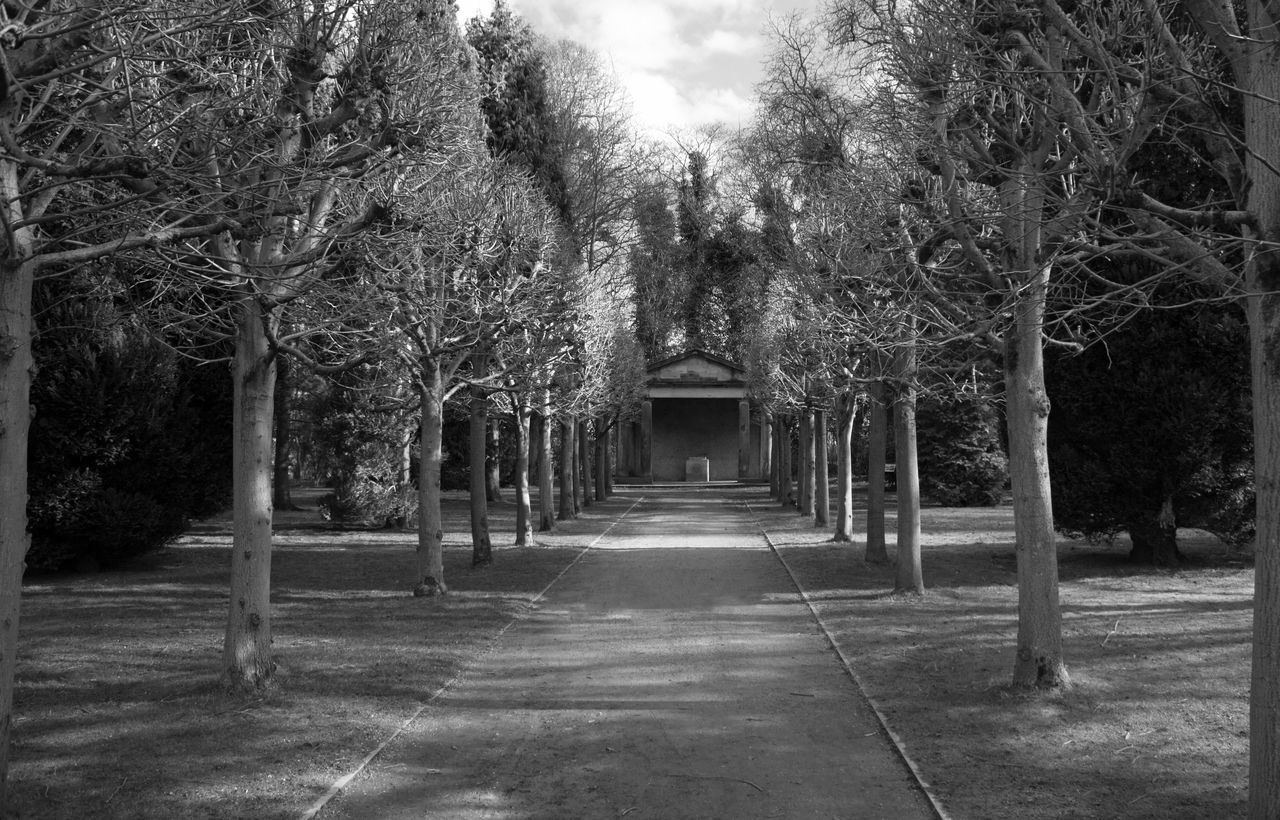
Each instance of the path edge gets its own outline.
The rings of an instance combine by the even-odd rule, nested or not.
[[[417,720],[423,712],[445,693],[455,686],[474,666],[477,661],[492,652],[498,641],[516,624],[527,617],[533,606],[545,596],[549,590],[616,526],[640,504],[645,500],[645,496],[641,496],[580,551],[537,595],[530,599],[525,610],[516,614],[487,641],[486,645],[472,657],[460,665],[458,671],[435,691],[389,736],[360,761],[355,768],[335,781],[324,794],[299,816],[298,820],[312,820],[357,777],[393,742]]]
[[[744,505],[774,555],[786,572],[847,674],[854,684],[861,698],[871,710],[880,726],[888,738],[897,755],[904,764],[939,820],[953,820],[924,777],[920,768],[908,752],[904,742],[891,726],[876,702],[870,697],[863,682],[805,589],[801,585],[796,575],[761,522],[750,502],[744,501]]]

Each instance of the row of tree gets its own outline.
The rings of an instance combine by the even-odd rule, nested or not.
[[[219,485],[187,471],[229,459],[234,542],[221,677],[230,687],[256,689],[272,681],[271,565],[273,492],[286,503],[291,404],[329,407],[319,420],[336,437],[343,422],[378,430],[338,452],[362,481],[401,499],[412,491],[420,535],[415,568],[406,571],[406,586],[423,595],[445,593],[439,489],[444,404],[455,397],[470,407],[472,430],[484,430],[490,405],[505,406],[521,436],[516,452],[538,454],[543,509],[535,520],[523,485],[521,534],[553,526],[549,444],[556,423],[571,467],[580,429],[600,438],[631,405],[643,370],[611,271],[629,239],[631,194],[647,151],[628,128],[626,107],[602,61],[579,45],[541,40],[501,3],[462,30],[450,0],[289,0],[226,3],[62,1],[0,4],[0,202],[0,772],[2,813],[24,562],[29,556],[57,566],[91,537],[128,545],[159,542],[220,501]],[[483,505],[472,518],[477,564],[491,559]],[[229,390],[205,386],[204,378],[227,371],[187,363],[229,361]],[[127,393],[129,414],[87,418]],[[29,554],[29,521],[42,536],[41,552]],[[32,427],[33,397],[50,413]],[[221,436],[208,412],[225,410]],[[542,447],[528,446],[533,417]],[[104,546],[93,554],[107,560],[122,557]],[[158,507],[160,476],[171,498]],[[197,442],[185,461],[167,459]],[[150,495],[113,489],[151,487]]]
[[[876,506],[887,412],[892,412],[899,511],[898,587],[921,591],[915,413],[918,393],[980,397],[986,384],[1000,393],[1016,524],[1019,607],[1013,682],[1020,687],[1068,687],[1058,596],[1055,527],[1107,537],[1122,528],[1158,561],[1176,561],[1176,525],[1205,524],[1236,541],[1255,535],[1257,576],[1251,726],[1251,817],[1280,815],[1280,685],[1275,633],[1280,628],[1278,460],[1275,274],[1280,178],[1274,163],[1280,114],[1276,92],[1277,21],[1269,4],[1198,2],[1067,3],[1050,0],[884,3],[877,0],[836,0],[816,24],[794,19],[776,25],[774,55],[759,88],[759,119],[737,149],[756,199],[755,230],[775,233],[762,316],[743,354],[777,430],[796,429],[802,511],[824,484],[810,441],[834,410],[842,475],[836,538],[848,537],[844,463],[851,420],[864,407],[870,434],[871,500]],[[1109,357],[1119,363],[1106,396],[1082,388],[1094,383]],[[1055,427],[1057,467],[1050,458],[1050,386],[1062,390]],[[1242,428],[1241,386],[1250,370],[1253,435]],[[1119,484],[1142,504],[1118,510],[1107,490]],[[776,492],[788,498],[791,469],[784,463]],[[774,451],[785,463],[792,451],[783,438]],[[1055,500],[1072,511],[1055,519]],[[1153,438],[1167,451],[1153,458]],[[879,538],[869,521],[869,547]]]

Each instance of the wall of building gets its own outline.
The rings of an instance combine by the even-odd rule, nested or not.
[[[661,399],[653,399],[653,448],[652,459],[653,481],[660,482],[685,480],[685,458],[701,456],[710,459],[710,480],[736,480],[738,476],[738,401],[734,399]]]

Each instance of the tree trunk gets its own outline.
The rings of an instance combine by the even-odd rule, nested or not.
[[[276,509],[296,510],[291,499],[289,464],[289,454],[291,439],[291,402],[293,386],[291,376],[292,367],[286,356],[276,360],[276,378],[274,412],[273,504]]]
[[[1006,340],[1005,359],[1006,398],[1011,485],[1013,492],[1019,596],[1019,624],[1013,680],[1014,686],[1050,688],[1069,685],[1069,677],[1063,657],[1056,550],[1048,463],[1047,434],[1050,403],[1044,384],[1042,333],[1049,269],[1043,266],[1033,274],[1017,305],[1015,323]]]
[[[1136,563],[1165,567],[1175,567],[1181,564],[1182,557],[1177,545],[1176,532],[1176,525],[1171,498],[1166,498],[1161,508],[1157,513],[1129,522],[1126,528],[1132,543],[1130,559]]]
[[[13,723],[13,705],[22,580],[29,543],[26,508],[28,495],[28,437],[31,419],[30,390],[34,366],[31,349],[33,272],[28,265],[3,264],[0,268],[0,816],[4,816],[10,731]]]
[[[837,486],[838,504],[833,542],[851,542],[853,538],[852,437],[854,426],[856,405],[852,393],[845,391],[840,394],[837,407]]]
[[[921,554],[921,534],[916,425],[916,393],[914,382],[916,375],[916,355],[914,342],[906,342],[898,346],[893,355],[894,377],[896,388],[894,407],[895,459],[897,509],[896,592],[924,594]]]
[[[813,416],[811,408],[806,407],[801,410],[799,422],[799,494],[798,510],[802,515],[812,518],[815,510],[814,501],[813,473],[814,465]]]
[[[421,436],[419,466],[419,513],[416,584],[412,593],[416,596],[433,596],[447,594],[443,566],[443,526],[441,508],[441,479],[444,386],[439,362],[433,358],[423,362],[423,383],[421,399]]]
[[[615,459],[620,459],[621,455],[615,451],[611,457],[611,450],[607,441],[604,448],[604,461],[605,465],[604,476],[605,497],[613,496],[614,490],[613,478],[615,467]],[[616,417],[612,426],[617,430],[620,431],[622,421]],[[620,443],[620,433],[619,431],[618,437],[614,437],[614,440]]]
[[[543,417],[537,413],[530,417],[530,427],[528,444],[527,462],[529,466],[528,480],[532,483],[537,483],[541,466]]]
[[[1246,48],[1249,76],[1247,93],[1242,94],[1244,114],[1249,209],[1258,221],[1259,233],[1255,238],[1268,244],[1255,247],[1246,265],[1247,311],[1250,330],[1255,451],[1256,522],[1254,622],[1250,709],[1250,762],[1249,817],[1255,819],[1280,817],[1280,250],[1280,178],[1273,163],[1280,152],[1280,74],[1275,65],[1280,56],[1280,31],[1276,30],[1274,4],[1251,0],[1246,4],[1250,39]]]
[[[514,472],[514,482],[516,514],[516,525],[515,546],[531,546],[533,542],[533,534],[529,474],[529,445],[532,410],[523,396],[518,400],[513,398],[513,404],[515,409],[516,461]]]
[[[768,473],[770,495],[775,499],[779,498],[780,435],[780,422],[777,414],[770,414],[770,420],[769,429],[770,439],[769,443],[770,453]]]
[[[488,467],[486,458],[488,431],[488,401],[487,390],[474,385],[471,389],[469,416],[469,481],[470,525],[473,549],[472,566],[486,566],[492,563],[492,545],[487,516]],[[477,380],[487,377],[487,354],[478,354],[473,357],[474,375]]]
[[[230,604],[223,651],[223,678],[226,685],[235,690],[257,690],[270,682],[275,666],[271,653],[270,581],[272,542],[272,498],[271,481],[273,404],[275,383],[275,359],[269,348],[262,313],[256,301],[246,297],[237,307],[237,330],[233,368],[233,544],[231,552]]]
[[[814,517],[815,526],[826,527],[830,520],[830,498],[826,411],[822,409],[815,409],[813,416],[814,454],[815,460],[814,483],[815,490],[814,497],[815,512]]]
[[[574,480],[576,453],[574,442],[575,421],[571,416],[567,416],[560,421],[561,439],[559,453],[560,476],[558,520],[571,520],[575,518]]]
[[[551,451],[552,453],[552,423],[550,389],[544,390],[540,428],[538,479],[540,494],[538,531],[543,532],[551,532],[557,527],[554,511]]]
[[[591,444],[592,440],[589,434],[589,427],[586,416],[578,422],[576,434],[578,445],[578,456],[582,504],[583,508],[590,507],[592,500],[592,493],[593,489]]]
[[[608,457],[609,445],[609,427],[604,417],[596,419],[594,446],[595,460],[595,490],[597,502],[607,500],[609,493],[607,485],[607,477],[609,470],[609,461]]]
[[[501,488],[501,420],[497,417],[490,417],[488,421],[488,444],[486,448],[486,497],[489,502],[497,503],[502,501]]]
[[[778,497],[782,508],[795,504],[792,486],[792,473],[791,460],[792,452],[788,420],[786,416],[779,415],[777,421],[781,446],[778,461],[779,476],[778,491]]]
[[[886,389],[883,381],[878,380],[869,385],[869,391],[868,472],[867,538],[865,562],[875,564],[887,564],[889,560],[886,543],[885,530],[885,460],[887,445],[887,424]]]

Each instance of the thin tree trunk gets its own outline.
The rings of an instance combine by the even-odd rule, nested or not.
[[[296,510],[291,498],[289,463],[289,454],[291,439],[291,401],[293,389],[291,375],[292,366],[286,357],[279,357],[276,362],[276,378],[274,412],[273,504],[276,509]]]
[[[799,497],[798,509],[801,514],[811,518],[814,514],[814,495],[813,484],[814,450],[812,423],[812,409],[806,406],[801,410],[799,424],[799,475],[798,479]]]
[[[27,265],[0,264],[0,817],[5,815],[8,752],[12,723],[22,580],[29,543],[26,508],[28,493],[28,439],[31,417],[30,390],[34,365],[31,351],[33,270]]]
[[[840,542],[849,542],[853,540],[852,438],[855,416],[855,402],[851,392],[845,391],[839,395],[837,407],[837,489],[838,503],[833,541]]]
[[[492,563],[492,545],[487,516],[488,471],[486,457],[488,430],[488,401],[487,390],[474,385],[471,389],[469,416],[469,487],[470,525],[473,549],[472,566],[486,566]],[[473,374],[478,381],[487,376],[488,354],[481,353],[473,357]]]
[[[497,503],[502,501],[501,486],[501,419],[495,416],[491,416],[488,421],[488,444],[486,448],[486,497],[489,502]]]
[[[814,521],[816,526],[823,527],[828,526],[830,519],[830,495],[826,411],[822,409],[815,409],[813,431],[814,437],[815,473],[814,481],[815,487],[814,501],[815,507]]]
[[[897,387],[894,407],[897,513],[897,535],[895,591],[922,594],[924,590],[921,556],[920,504],[916,436],[916,393],[914,383],[916,372],[916,356],[914,342],[900,344],[893,354],[894,377]]]
[[[594,487],[592,476],[592,461],[591,444],[592,440],[589,434],[589,425],[585,417],[578,422],[577,435],[581,481],[581,495],[583,508],[589,507],[592,502],[592,494]]]
[[[538,479],[540,494],[538,531],[549,532],[556,528],[556,521],[554,513],[552,469],[551,455],[552,449],[552,423],[550,389],[545,389],[543,396],[540,432]]]
[[[886,390],[883,381],[875,380],[869,386],[869,393],[868,470],[867,538],[865,561],[872,564],[885,564],[889,562],[885,533],[885,469],[887,442],[887,421]]]
[[[527,462],[529,466],[528,478],[531,483],[537,483],[539,472],[541,466],[543,417],[539,414],[533,414],[530,419],[530,431],[528,446]]]
[[[614,482],[614,473],[617,462],[623,457],[619,451],[610,449],[608,441],[604,447],[606,468],[604,477],[605,483],[606,496],[611,496],[615,493]],[[612,442],[616,442],[616,446],[620,447],[621,441],[621,429],[622,421],[616,415],[612,427],[617,434],[609,437]]]
[[[779,414],[778,421],[781,448],[778,461],[779,465],[779,499],[781,507],[786,507],[795,504],[792,486],[792,451],[788,417]]]
[[[769,474],[770,484],[770,494],[774,499],[783,499],[780,490],[780,481],[782,457],[781,458],[782,424],[781,417],[776,413],[772,415],[771,434],[772,457],[770,461],[770,470]]]
[[[1062,650],[1061,618],[1058,593],[1058,575],[1048,459],[1047,434],[1050,403],[1045,387],[1042,342],[1043,324],[1049,269],[1044,267],[1034,272],[1017,305],[1015,325],[1006,339],[1005,372],[1011,484],[1013,492],[1019,596],[1019,623],[1013,679],[1014,686],[1051,688],[1070,685]]]
[[[596,419],[594,444],[595,460],[595,485],[596,497],[598,501],[606,501],[610,494],[607,484],[607,477],[609,470],[609,427],[604,416]]]
[[[222,657],[224,683],[234,690],[256,690],[268,684],[273,673],[270,591],[272,544],[272,501],[271,479],[273,405],[275,382],[275,359],[269,348],[262,315],[257,302],[246,297],[237,307],[237,333],[232,371],[234,404],[233,431],[233,545],[231,553],[230,603]]]
[[[533,533],[529,475],[529,445],[532,410],[522,394],[519,399],[512,397],[515,411],[516,461],[514,472],[514,483],[516,514],[516,526],[515,545],[520,546],[531,546],[533,542]]]
[[[419,497],[419,513],[416,584],[412,593],[416,596],[435,596],[447,593],[443,567],[443,526],[441,508],[441,481],[444,386],[439,362],[433,358],[423,362],[423,384],[421,394],[421,434],[418,489]]]

